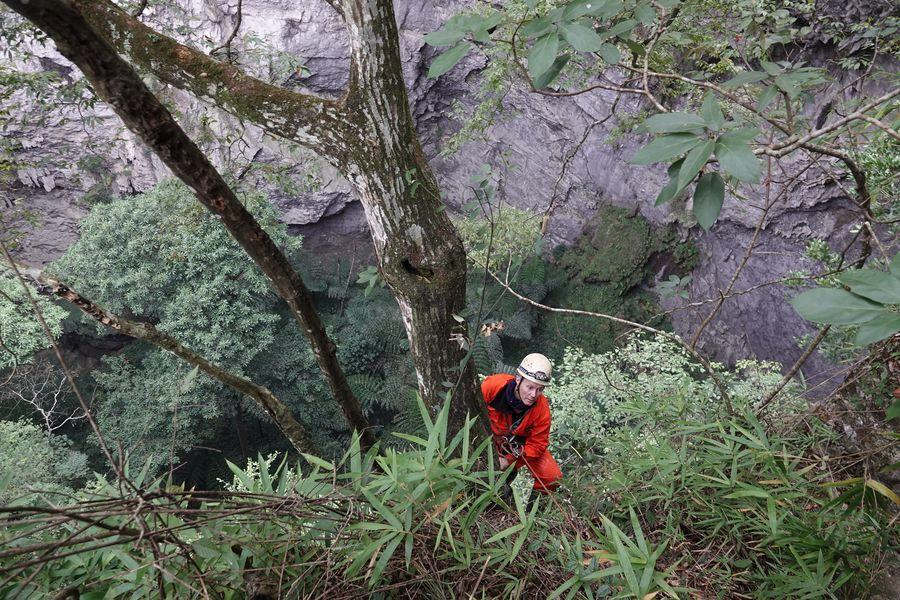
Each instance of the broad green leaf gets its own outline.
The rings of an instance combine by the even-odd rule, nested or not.
[[[644,46],[637,42],[630,40],[624,40],[625,45],[628,47],[635,56],[640,57],[645,54],[645,50]]]
[[[619,14],[624,9],[624,4],[622,0],[598,0],[592,10],[592,14],[605,19]]]
[[[768,74],[755,71],[751,71],[747,72],[743,72],[739,73],[731,79],[721,85],[724,89],[733,89],[745,84],[758,82],[767,78]]]
[[[800,91],[791,78],[785,75],[779,75],[773,81],[774,85],[785,92],[790,99],[794,99],[799,95]]]
[[[900,314],[884,311],[880,314],[871,320],[864,323],[860,326],[854,341],[857,345],[862,346],[870,344],[879,341],[888,337],[900,330]]]
[[[800,315],[807,320],[820,323],[828,323],[841,325],[862,323],[869,321],[883,313],[880,305],[872,302],[841,289],[818,288],[804,292],[793,299],[791,303]]]
[[[579,52],[595,52],[601,47],[602,41],[595,31],[590,27],[580,22],[569,22],[560,24],[560,30],[567,41]]]
[[[529,23],[524,24],[520,30],[520,34],[524,36],[528,39],[542,35],[548,31],[552,25],[551,21],[547,17],[543,17],[527,22]]]
[[[601,57],[607,64],[614,65],[620,61],[621,57],[621,53],[615,45],[608,43],[603,43],[599,48],[598,52]]]
[[[677,186],[677,176],[684,159],[680,159],[674,162],[668,169],[667,173],[670,181],[663,187],[656,199],[655,206],[658,206],[673,199],[679,190]]]
[[[783,70],[781,67],[774,63],[767,61],[761,61],[761,65],[766,72],[767,73],[772,76],[779,75]]]
[[[717,219],[724,201],[724,181],[718,173],[707,173],[702,175],[696,187],[693,198],[693,212],[699,223],[707,232]]]
[[[646,121],[646,125],[649,131],[656,133],[693,132],[700,130],[705,126],[705,122],[703,118],[697,114],[681,112],[672,112],[657,114],[652,116]]]
[[[539,76],[535,78],[533,82],[535,89],[541,89],[551,85],[561,71],[569,61],[571,57],[568,53],[558,56],[549,69]]]
[[[602,4],[602,0],[577,0],[567,4],[561,18],[566,21],[572,21],[585,15],[590,14],[596,9],[596,7]]]
[[[896,276],[900,277],[900,252],[898,252],[891,261],[890,266],[890,271]]]
[[[756,109],[763,112],[775,98],[778,93],[778,88],[773,85],[770,85],[763,89],[757,101]]]
[[[637,25],[637,21],[633,19],[628,19],[615,25],[607,31],[607,37],[622,37],[623,39],[629,37],[626,34],[631,32]]]
[[[723,169],[732,176],[741,181],[752,183],[759,181],[762,169],[762,163],[753,153],[748,144],[747,133],[738,130],[726,133],[719,137],[715,145],[715,155]]]
[[[700,113],[707,127],[714,131],[720,130],[725,122],[723,113],[716,97],[712,92],[708,92],[705,97]]]
[[[853,293],[884,304],[900,304],[900,279],[892,274],[887,272],[869,269],[844,272],[838,276],[839,280],[850,288]]]
[[[538,39],[532,47],[528,55],[528,70],[533,80],[534,79],[546,72],[552,65],[556,58],[559,47],[559,38],[556,31],[552,31]]]
[[[442,29],[424,35],[423,40],[428,44],[434,46],[443,46],[452,45],[462,40],[465,35],[465,31]]]
[[[634,12],[635,17],[644,25],[647,26],[651,25],[656,20],[657,16],[655,8],[648,2],[642,2],[636,6]]]
[[[666,161],[681,155],[702,143],[703,139],[692,133],[676,133],[658,137],[638,151],[629,162],[641,165]]]
[[[895,419],[900,418],[900,399],[896,399],[891,405],[885,412],[887,419]],[[900,465],[900,462],[895,464]],[[900,468],[899,466],[894,468]]]
[[[449,50],[436,57],[430,65],[427,76],[429,78],[435,78],[445,73],[455,66],[468,52],[471,46],[470,42],[461,42]]]
[[[450,18],[443,26],[442,30],[449,30],[467,32],[474,32],[490,28],[500,23],[503,19],[502,13],[494,12],[488,15],[484,15],[473,13],[464,13],[458,14]]]
[[[715,141],[711,140],[707,140],[702,143],[691,150],[686,156],[679,172],[678,179],[678,188],[682,188],[689,184],[705,165],[713,153],[715,146]]]

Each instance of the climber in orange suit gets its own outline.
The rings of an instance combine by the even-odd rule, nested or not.
[[[501,469],[506,469],[511,463],[517,470],[526,465],[534,478],[534,491],[546,494],[554,490],[562,476],[559,466],[548,450],[551,417],[548,400],[542,391],[550,384],[552,367],[548,359],[543,355],[535,353],[525,357],[514,374],[492,374],[483,381],[481,387],[483,396],[487,404],[492,429],[494,445],[498,455]],[[529,504],[533,502],[536,494],[532,494]]]

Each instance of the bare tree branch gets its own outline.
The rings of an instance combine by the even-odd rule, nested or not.
[[[208,51],[210,55],[215,55],[215,53],[222,49],[226,49],[226,56],[230,61],[232,54],[231,44],[240,29],[242,20],[242,0],[238,0],[236,11],[236,17],[234,25],[230,35],[226,38],[222,44]]]

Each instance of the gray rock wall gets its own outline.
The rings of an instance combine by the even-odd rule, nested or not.
[[[701,259],[692,277],[690,302],[716,297],[716,290],[726,287],[750,243],[767,200],[761,189],[746,190],[747,201],[727,197],[719,222],[707,233],[693,225],[685,202],[654,208],[653,200],[665,180],[662,168],[630,166],[628,159],[647,139],[613,135],[620,119],[640,109],[637,98],[622,98],[611,115],[614,95],[600,91],[568,99],[544,97],[513,88],[505,99],[503,117],[483,132],[483,140],[470,142],[453,156],[439,156],[443,141],[461,125],[453,119],[454,101],[469,107],[487,60],[474,54],[436,81],[424,76],[435,51],[421,39],[468,2],[439,3],[426,0],[398,0],[395,4],[401,36],[403,66],[410,92],[410,103],[449,206],[456,209],[468,200],[467,180],[484,162],[495,167],[504,200],[541,215],[554,203],[548,233],[550,244],[571,244],[602,202],[628,208],[657,225],[675,224],[700,247]],[[75,238],[75,223],[88,208],[82,197],[105,175],[112,193],[126,194],[146,190],[169,173],[102,105],[91,112],[97,120],[86,126],[80,115],[64,111],[47,122],[5,123],[3,135],[15,137],[13,159],[29,166],[18,170],[16,179],[0,182],[0,194],[34,208],[44,220],[24,241],[21,259],[41,264],[57,256]],[[333,169],[307,152],[286,146],[174,90],[161,90],[179,110],[186,125],[205,140],[205,150],[220,165],[266,191],[292,229],[304,235],[308,252],[344,252],[354,246],[364,261],[371,255],[364,216],[345,183]],[[824,183],[823,171],[814,168],[793,179],[790,165],[769,193],[770,206],[757,237],[754,253],[733,287],[741,291],[781,277],[804,264],[803,247],[811,237],[827,238],[835,248],[844,241],[855,211],[838,186]],[[270,57],[282,55],[256,51],[258,60],[245,65],[258,76],[282,78],[277,83],[332,96],[340,94],[347,80],[348,45],[340,20],[324,1],[282,2],[244,0],[242,33],[254,32],[256,49],[268,46],[302,59],[305,69],[279,74]],[[701,348],[725,362],[751,356],[791,363],[799,354],[793,338],[813,330],[785,302],[790,293],[776,285],[728,299],[701,338]],[[220,41],[230,32],[238,2],[190,1],[190,36],[196,42],[204,36]],[[712,305],[692,310],[678,310],[686,301],[667,300],[677,332],[690,337]],[[29,62],[30,69],[69,68],[52,50],[37,49],[43,60]],[[821,380],[832,366],[816,355],[804,370],[811,378]],[[79,160],[91,152],[102,158],[100,173],[85,170]],[[278,173],[294,181],[289,187],[278,183]],[[252,159],[270,168],[246,169]],[[26,103],[35,116],[43,110],[34,102]],[[164,15],[149,14],[149,21],[166,22]]]

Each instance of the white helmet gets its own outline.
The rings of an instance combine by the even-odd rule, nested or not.
[[[540,353],[533,353],[526,356],[521,362],[516,372],[522,377],[537,384],[546,386],[551,384],[552,366],[548,358]]]

